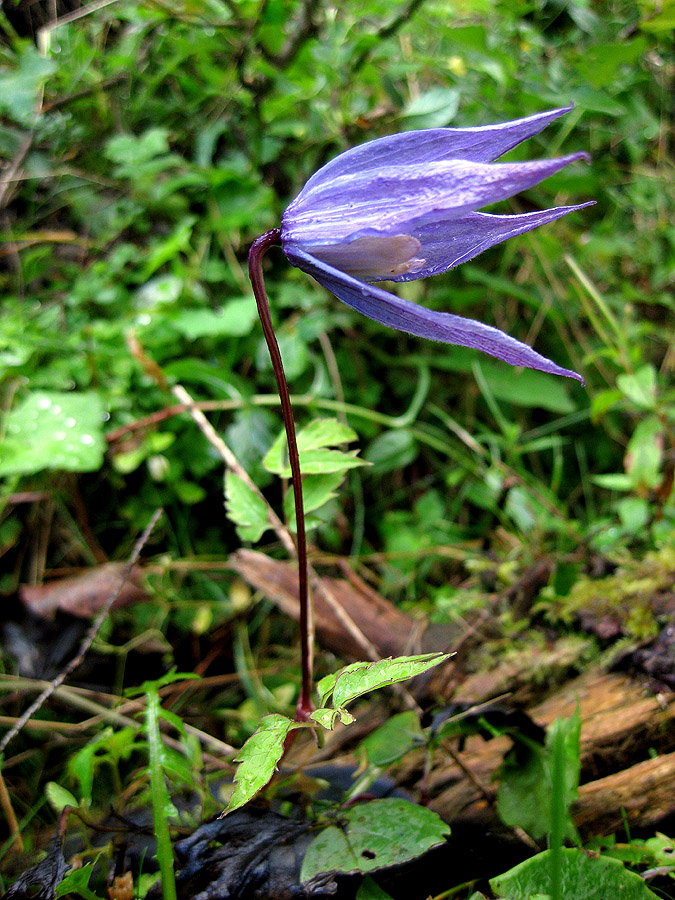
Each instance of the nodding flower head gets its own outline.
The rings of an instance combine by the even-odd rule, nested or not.
[[[396,296],[372,284],[379,281],[403,282],[439,274],[468,260],[494,245],[591,204],[566,206],[516,215],[494,215],[476,211],[481,207],[502,200],[531,187],[587,154],[577,153],[555,159],[495,164],[497,158],[528,138],[541,132],[547,124],[569,111],[567,107],[493,126],[462,129],[446,128],[407,132],[373,140],[339,155],[313,175],[282,216],[281,242],[288,261],[306,272],[353,309],[382,324],[421,337],[480,350],[514,365],[584,380],[579,374],[561,367],[494,327],[449,313],[433,311]]]

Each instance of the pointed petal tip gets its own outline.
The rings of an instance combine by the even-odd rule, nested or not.
[[[563,370],[562,374],[566,377],[572,378],[576,380],[580,383],[582,387],[585,387],[585,381],[584,377],[580,374],[572,370]]]

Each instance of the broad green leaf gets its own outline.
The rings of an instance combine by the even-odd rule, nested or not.
[[[550,833],[552,822],[552,791],[551,750],[557,732],[563,732],[564,758],[564,805],[567,812],[576,796],[580,765],[579,737],[581,724],[578,710],[573,716],[556,720],[547,730],[545,747],[520,739],[504,760],[500,774],[501,778],[497,797],[498,811],[505,824],[522,828],[536,840]],[[575,838],[574,826],[568,814],[564,829],[565,837]]]
[[[3,424],[4,437],[0,441],[0,477],[14,474],[27,475],[46,469],[59,469],[69,471],[95,471],[102,465],[106,444],[103,434],[103,405],[97,393],[90,393],[37,391],[30,394],[15,408],[6,415]]]
[[[651,855],[656,865],[672,865],[674,856],[674,844],[673,839],[657,831],[655,836],[646,840],[644,845]]]
[[[655,405],[657,386],[655,368],[651,365],[646,365],[633,374],[623,374],[618,376],[616,381],[618,387],[626,397],[633,401],[636,405],[644,409],[653,409]]]
[[[645,37],[641,36],[630,40],[622,40],[618,42],[599,44],[586,48],[574,66],[583,79],[596,89],[604,89],[608,83],[615,83],[620,67],[636,63],[646,50],[647,44]]]
[[[321,704],[325,705],[328,701],[332,693],[339,678],[349,673],[361,672],[373,664],[366,661],[357,661],[346,666],[334,673],[325,676],[317,683],[317,690],[321,699]]]
[[[623,528],[629,533],[638,536],[644,533],[643,530],[649,521],[651,508],[649,502],[644,498],[631,496],[624,498],[617,503],[617,511]]]
[[[620,401],[624,398],[623,392],[617,389],[607,389],[601,391],[592,398],[591,403],[591,421],[597,422]]]
[[[414,99],[408,104],[402,115],[404,127],[408,130],[443,127],[449,124],[454,118],[459,108],[460,92],[453,88],[439,88],[430,89]]]
[[[664,446],[663,426],[656,417],[652,416],[639,422],[628,443],[625,459],[626,471],[631,481],[631,487],[639,489],[652,489],[657,487],[661,479],[661,470]]]
[[[219,309],[196,309],[184,310],[171,320],[172,326],[189,339],[193,340],[203,337],[228,336],[237,337],[249,334],[257,318],[257,310],[254,298],[250,296],[231,300]]]
[[[365,752],[369,763],[374,766],[383,767],[387,766],[399,759],[411,750],[424,745],[425,739],[417,714],[412,709],[390,717],[385,723],[365,738],[360,745]]]
[[[638,5],[642,8],[642,20],[640,23],[640,28],[645,31],[656,35],[671,32],[675,30],[675,3],[671,0],[666,0],[662,3],[655,2],[648,4],[644,1]]]
[[[583,850],[563,849],[561,854],[562,870],[562,897],[566,900],[651,900],[657,900],[657,895],[650,890],[640,876],[626,869],[620,860],[594,855]],[[515,900],[531,900],[535,894],[547,895],[550,889],[550,863],[551,851],[546,851],[529,859],[507,872],[491,880],[489,884],[497,896]]]
[[[564,380],[540,371],[525,368],[518,370],[496,363],[481,360],[480,365],[489,388],[495,398],[522,407],[535,407],[545,409],[562,415],[574,412],[578,406],[571,397],[570,387]]]
[[[283,753],[285,739],[288,733],[295,725],[290,719],[279,714],[271,714],[262,718],[255,733],[246,741],[235,759],[239,764],[234,776],[235,788],[227,808],[227,812],[233,811],[246,803],[269,782]]]
[[[242,541],[258,542],[265,531],[271,527],[268,518],[268,510],[265,502],[261,496],[248,485],[234,472],[228,471],[225,477],[225,491],[227,515],[236,527],[237,533]]]
[[[379,688],[403,681],[423,673],[450,657],[446,654],[431,653],[417,656],[392,658],[370,663],[362,662],[347,667],[338,673],[332,692],[333,696],[332,701],[336,708],[342,707],[363,695]]]
[[[32,43],[26,42],[22,48],[17,69],[11,72],[6,70],[0,72],[0,110],[19,123],[27,124],[39,116],[39,97],[44,81],[57,70],[55,61],[39,53]]]
[[[406,427],[383,432],[368,446],[363,455],[364,460],[371,463],[375,472],[384,473],[402,468],[414,461],[418,453],[417,443],[412,431]]]
[[[346,873],[371,872],[407,861],[442,843],[450,832],[449,826],[433,811],[404,800],[394,798],[373,801],[355,806],[340,813],[341,827],[330,826],[319,833],[306,852],[299,879],[304,883],[320,873],[331,871]]]

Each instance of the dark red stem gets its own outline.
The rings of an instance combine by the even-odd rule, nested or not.
[[[292,406],[279,348],[272,324],[262,269],[262,257],[271,246],[281,246],[281,232],[278,228],[267,232],[256,239],[249,250],[249,273],[260,319],[270,355],[279,395],[286,434],[295,502],[296,520],[296,541],[298,565],[302,683],[296,713],[296,721],[306,721],[314,707],[311,699],[313,658],[313,641],[308,583],[307,550],[301,476]]]

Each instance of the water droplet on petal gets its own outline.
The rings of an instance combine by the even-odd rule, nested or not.
[[[76,419],[72,417],[67,417],[64,421],[64,425],[69,428],[75,427],[76,423]]]
[[[52,406],[51,411],[52,414],[56,415],[60,414],[62,410],[60,406],[56,404]]]
[[[48,409],[51,405],[51,401],[48,397],[40,396],[37,400],[37,404],[38,408],[44,410]]]
[[[85,445],[91,445],[94,443],[94,439],[91,435],[87,434],[84,434],[80,436],[80,442]]]
[[[59,431],[61,430],[55,432],[53,436],[56,441],[61,441],[65,439],[66,435],[67,434],[63,431]]]

